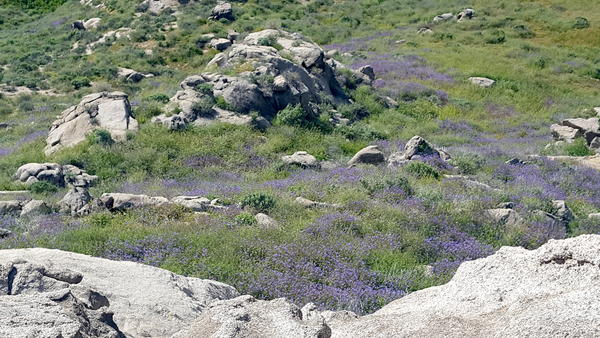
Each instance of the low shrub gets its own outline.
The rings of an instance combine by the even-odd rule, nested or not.
[[[430,165],[423,162],[417,161],[411,161],[403,167],[404,171],[415,177],[420,178],[427,178],[440,179],[440,173],[435,168]]]
[[[38,194],[45,194],[45,195],[54,193],[58,191],[58,187],[55,185],[49,182],[45,181],[39,181],[34,183],[29,186],[29,190],[33,193]]]
[[[266,212],[275,207],[276,205],[276,199],[271,195],[266,193],[258,192],[259,193],[254,193],[247,195],[242,199],[241,204],[242,208],[248,207],[258,212]]]

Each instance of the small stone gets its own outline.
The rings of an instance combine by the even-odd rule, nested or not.
[[[291,165],[296,165],[305,168],[317,169],[320,168],[319,161],[312,155],[304,151],[299,151],[291,155],[282,157],[282,161],[286,164]]]
[[[552,124],[550,127],[552,135],[556,141],[565,141],[571,143],[577,138],[583,136],[583,134],[581,130],[573,128],[569,126],[564,126],[556,124]]]
[[[385,157],[383,153],[377,145],[372,145],[362,149],[354,155],[350,161],[348,162],[348,166],[354,166],[360,164],[366,164],[377,165],[385,162]]]
[[[493,86],[496,82],[497,81],[488,78],[482,77],[470,77],[469,80],[472,84],[479,86],[483,88],[488,88]]]
[[[214,39],[210,41],[210,46],[215,49],[219,51],[223,51],[230,47],[232,44],[230,40],[229,39],[219,38],[218,39]]]
[[[256,222],[257,221],[258,226],[264,229],[271,229],[278,228],[279,226],[278,222],[269,216],[263,213],[259,213],[255,215]]]

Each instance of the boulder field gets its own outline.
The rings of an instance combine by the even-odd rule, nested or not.
[[[600,297],[600,235],[584,235],[566,240],[552,240],[535,251],[505,246],[489,257],[463,263],[449,283],[415,292],[393,302],[372,314],[360,317],[348,311],[320,311],[310,303],[300,308],[284,299],[266,301],[240,295],[233,287],[218,282],[180,276],[161,269],[130,262],[119,262],[51,249],[17,249],[0,251],[0,312],[4,319],[0,324],[0,336],[15,337],[311,337],[319,338],[344,337],[596,337],[600,334],[600,313],[597,309]]]

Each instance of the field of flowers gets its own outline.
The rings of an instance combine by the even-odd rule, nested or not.
[[[203,215],[173,206],[116,213],[102,212],[79,218],[55,214],[29,219],[0,216],[0,228],[10,229],[14,235],[0,240],[0,248],[41,246],[154,265],[185,275],[221,281],[261,298],[286,297],[300,305],[313,301],[321,309],[346,309],[365,314],[413,291],[448,281],[460,263],[492,254],[500,246],[513,245],[535,248],[553,238],[563,238],[585,233],[600,233],[600,222],[587,218],[588,214],[600,212],[600,171],[543,159],[528,159],[528,155],[552,153],[544,147],[553,140],[548,126],[567,117],[591,117],[600,102],[600,5],[583,0],[563,1],[404,0],[310,1],[259,1],[235,2],[237,20],[232,23],[205,20],[215,1],[190,4],[180,16],[143,16],[130,23],[135,7],[130,1],[111,1],[109,12],[83,7],[73,0],[48,13],[13,15],[3,7],[0,11],[0,83],[37,89],[56,89],[61,95],[0,95],[0,141],[0,190],[20,190],[26,188],[12,179],[17,167],[28,162],[53,162],[78,165],[101,179],[90,191],[96,198],[107,191],[160,196],[196,195],[219,199],[228,209]],[[203,52],[196,42],[204,33],[248,32],[272,27],[301,32],[328,50],[337,50],[339,60],[353,68],[371,64],[377,76],[372,88],[360,87],[349,93],[355,103],[339,110],[349,114],[363,113],[366,117],[346,128],[308,128],[280,125],[261,131],[247,127],[219,124],[174,132],[147,122],[175,92],[183,77],[201,72],[215,51]],[[129,140],[108,145],[91,140],[48,157],[43,155],[44,139],[55,116],[88,93],[112,89],[127,92],[142,130]],[[387,155],[401,150],[414,135],[420,135],[452,154],[451,165],[432,159],[397,168],[362,166],[348,168],[346,162],[355,152],[374,143]],[[95,41],[99,32],[74,32],[68,25],[91,14],[102,17],[108,29],[129,25],[136,30],[132,39],[100,47],[92,56],[72,52],[73,41]],[[240,207],[240,201],[257,192],[275,201],[264,210],[281,225],[275,229],[259,228],[251,210]],[[509,227],[493,221],[485,211],[508,201],[526,219],[521,227]],[[280,157],[303,149],[328,164],[319,170],[285,167]],[[533,212],[539,210],[551,212],[553,200],[565,200],[576,219],[563,227]],[[115,78],[116,65],[156,74],[153,79],[136,84],[124,84]],[[469,22],[429,23],[436,14],[474,7],[477,16]],[[293,201],[299,196],[342,206],[336,209],[304,208]],[[54,190],[33,192],[34,197],[56,202],[67,190],[58,187]],[[467,82],[470,76],[485,76],[497,80],[495,87],[481,88]],[[377,97],[384,93],[400,103],[396,108],[387,108]],[[565,155],[582,155],[575,144],[559,151]],[[432,34],[416,34],[424,25],[432,28]],[[576,25],[583,16],[591,23],[587,28]],[[163,29],[171,21],[179,24],[176,30]],[[523,159],[525,163],[505,164],[512,158]],[[151,56],[143,52],[149,46],[155,50]]]

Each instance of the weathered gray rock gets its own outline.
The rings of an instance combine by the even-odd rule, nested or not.
[[[568,126],[564,126],[557,124],[552,124],[550,127],[553,136],[555,140],[560,141],[573,142],[577,138],[583,136],[583,132],[581,130],[573,128]]]
[[[43,329],[52,325],[71,327],[69,323],[91,319],[84,316],[85,309],[101,309],[106,313],[113,313],[114,327],[126,337],[169,337],[190,327],[191,323],[202,313],[206,306],[216,300],[229,299],[239,295],[235,289],[222,283],[180,276],[164,270],[131,262],[119,262],[56,250],[37,249],[0,250],[0,262],[6,267],[0,288],[11,285],[12,293],[27,296],[42,292],[52,292],[69,288],[71,297],[75,298],[81,303],[80,310],[67,320],[59,311],[60,307],[45,307],[41,305],[31,308],[28,314],[23,311],[22,316],[31,321],[20,320],[21,329],[32,331],[38,329]],[[8,311],[11,307],[5,307],[3,298],[0,302],[0,312],[6,320],[0,321],[0,332],[11,332],[13,328]],[[88,335],[63,335],[67,337],[112,337],[100,333]],[[54,323],[51,318],[61,319]],[[11,266],[16,268],[16,272],[12,272]],[[12,335],[0,334],[2,336],[12,337]],[[6,299],[13,296],[0,296]],[[66,295],[54,299],[63,299]],[[7,283],[8,278],[13,282]]]
[[[559,337],[593,337],[600,334],[598,323],[600,316],[596,304],[600,303],[600,286],[597,282],[600,277],[600,235],[587,235],[565,240],[552,240],[537,250],[531,251],[514,247],[504,247],[495,254],[486,258],[463,263],[449,283],[410,294],[389,304],[373,314],[356,319],[328,323],[332,329],[332,337]]]
[[[259,213],[255,215],[255,218],[259,227],[261,228],[268,229],[272,229],[279,228],[279,223],[275,220],[269,216],[263,213]]]
[[[30,184],[40,181],[46,181],[59,186],[73,185],[79,187],[88,187],[92,185],[97,181],[98,177],[94,175],[90,175],[85,171],[73,165],[62,165],[55,163],[28,163],[18,168],[14,176],[19,182]]]
[[[599,118],[591,118],[587,119],[581,118],[574,118],[570,119],[566,119],[561,122],[561,125],[573,128],[581,131],[584,133],[590,131],[596,132],[600,129]]]
[[[313,201],[303,197],[297,197],[295,200],[296,203],[306,208],[332,208],[334,209],[341,208],[341,205],[328,203],[320,202]]]
[[[482,77],[470,77],[469,80],[472,84],[485,88],[488,88],[493,86],[496,82],[497,81],[488,78]]]
[[[452,13],[445,13],[438,15],[433,18],[433,22],[436,23],[437,23],[450,20],[454,18],[454,14]]]
[[[451,156],[441,149],[436,147],[420,136],[415,136],[409,140],[405,146],[403,152],[394,153],[388,158],[388,166],[399,166],[411,160],[416,160],[431,157],[439,158],[444,161],[449,161]]]
[[[562,225],[566,227],[575,219],[574,215],[564,200],[554,200],[552,202],[553,210],[552,214],[557,218]]]
[[[72,216],[83,216],[88,214],[92,211],[92,207],[90,203],[92,202],[92,198],[87,188],[81,187],[76,187],[72,186],[67,193],[61,200],[59,203],[59,208],[60,212],[69,214]]]
[[[4,228],[0,228],[0,238],[5,238],[11,235],[13,233],[9,230]]]
[[[149,12],[156,15],[160,14],[165,11],[175,11],[181,4],[188,3],[190,0],[145,0],[138,6],[138,10],[145,12]]]
[[[63,112],[58,120],[53,123],[48,136],[45,151],[46,155],[50,155],[64,147],[70,147],[78,144],[86,140],[87,135],[93,131],[99,129],[108,131],[115,140],[124,140],[128,132],[138,131],[138,122],[133,118],[128,98],[126,94],[119,92],[103,92],[85,96],[78,105],[71,107]]]
[[[342,84],[347,83],[346,72],[337,71],[346,68],[334,59],[325,59],[324,52],[319,46],[300,35],[271,29],[261,31],[252,33],[217,55],[209,62],[207,68],[213,71],[187,77],[181,84],[181,90],[177,92],[165,109],[166,114],[155,117],[152,121],[169,126],[173,125],[175,120],[188,124],[192,123],[203,125],[217,121],[251,125],[257,121],[248,115],[252,112],[257,112],[264,121],[273,119],[277,113],[290,105],[300,105],[307,112],[316,118],[319,112],[317,106],[326,97],[335,104],[350,103],[344,92]],[[221,69],[234,69],[242,64],[244,69],[252,64],[252,69],[232,75],[225,72],[220,72]],[[359,81],[366,77],[363,73],[353,72]],[[227,105],[215,106],[216,97]],[[168,112],[179,111],[176,115],[169,116]],[[229,40],[223,40],[223,44],[230,44]],[[271,46],[277,45],[279,50]]]
[[[88,30],[97,29],[101,23],[102,22],[101,18],[97,18],[97,17],[95,18],[91,18],[83,22],[83,25],[87,31]]]
[[[16,216],[20,214],[24,203],[23,201],[11,200],[13,201],[0,201],[0,216]]]
[[[129,209],[135,209],[149,207],[156,207],[170,204],[170,201],[164,197],[151,197],[147,195],[139,195],[120,193],[103,193],[98,202],[99,205],[104,207],[110,211],[123,211]]]
[[[360,164],[368,164],[377,165],[385,162],[385,157],[383,153],[379,148],[379,147],[375,145],[371,145],[362,149],[353,156],[348,163],[348,166],[354,166]]]
[[[211,210],[227,209],[226,207],[219,204],[219,199],[211,200],[207,198],[199,196],[178,196],[173,198],[169,201],[174,204],[183,206],[192,210],[196,212],[205,212]]]
[[[589,144],[589,148],[597,153],[599,153],[600,151],[600,137],[595,137]]]
[[[82,286],[77,286],[81,281],[82,276],[71,271],[58,268],[33,264],[23,259],[14,257],[7,260],[3,259],[0,268],[0,314],[4,320],[0,322],[0,336],[7,337],[112,337],[117,338],[123,336],[113,321],[113,314],[106,309],[108,302],[94,307],[85,303],[91,299],[80,299],[70,287],[77,287],[89,295],[94,294],[95,298],[107,299],[102,295]]]
[[[320,165],[319,161],[312,155],[304,151],[298,151],[291,155],[283,156],[282,161],[286,164],[299,166],[303,168],[319,169]]]
[[[20,217],[32,217],[51,213],[52,209],[43,201],[39,200],[31,200],[23,205],[20,213]]]
[[[371,82],[375,80],[375,75],[376,77],[373,67],[370,65],[366,65],[361,67],[358,69],[358,72],[365,75],[368,79]]]
[[[223,51],[230,47],[232,44],[230,40],[229,39],[219,38],[218,39],[214,39],[210,41],[210,47],[211,47],[219,51]]]
[[[152,77],[155,75],[151,74],[146,74],[136,71],[135,70],[126,68],[118,67],[118,72],[117,74],[118,78],[122,79],[122,80],[131,82],[136,83],[141,81],[146,78]]]
[[[304,318],[301,310],[296,306],[282,298],[269,301],[257,300],[251,296],[241,296],[230,300],[217,301],[209,305],[186,333],[176,337],[244,338],[286,338],[293,337],[316,338],[327,338],[331,336],[331,330],[324,321],[323,317],[317,313],[309,318]]]
[[[523,221],[522,217],[514,210],[511,208],[499,208],[495,209],[489,209],[485,212],[488,217],[495,222],[499,224],[504,225],[508,227],[515,227],[521,225]]]
[[[461,22],[467,20],[471,20],[473,17],[475,13],[474,9],[468,8],[464,10],[457,14],[456,18],[458,22]]]
[[[212,9],[212,14],[210,18],[216,20],[222,19],[226,19],[230,21],[234,21],[235,19],[233,13],[233,9],[231,4],[227,2],[222,2],[218,4]]]

